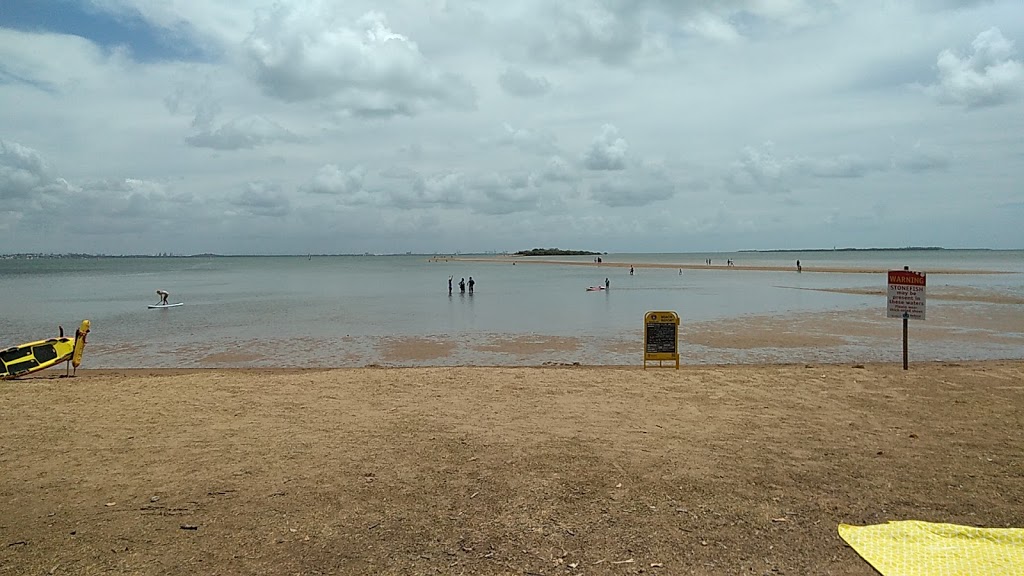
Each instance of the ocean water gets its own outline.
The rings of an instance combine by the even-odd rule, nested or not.
[[[525,259],[503,262],[434,261],[432,255],[247,257],[0,259],[0,348],[54,335],[59,324],[71,334],[83,318],[92,321],[86,365],[96,368],[139,367],[193,367],[220,351],[233,355],[221,364],[235,366],[343,366],[373,364],[384,339],[421,337],[465,343],[501,335],[575,337],[593,341],[635,338],[647,310],[675,310],[687,322],[847,310],[885,310],[878,296],[829,292],[805,289],[885,289],[885,274],[807,273],[813,267],[880,269],[1005,271],[1009,274],[929,274],[929,291],[967,289],[1024,298],[1024,251],[928,251],[786,252],[786,253],[609,254],[602,257],[606,263],[702,264],[709,257],[716,266],[697,270],[637,268],[631,277],[626,267],[531,264]],[[428,364],[460,363],[515,364],[524,361],[513,357],[483,357],[461,352],[448,360],[431,360]],[[170,291],[170,302],[184,301],[185,306],[168,310],[146,309],[157,301],[156,288]],[[720,266],[730,258],[738,265],[785,267],[784,271],[741,271]],[[472,276],[477,281],[474,295],[458,293],[458,280]],[[585,287],[603,284],[607,276],[612,290],[586,293]],[[448,296],[447,276],[454,275],[455,294]],[[795,260],[800,259],[806,273],[795,273]],[[590,263],[594,257],[560,258]]]

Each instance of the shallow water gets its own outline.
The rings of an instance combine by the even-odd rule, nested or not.
[[[709,257],[717,265],[709,269],[637,268],[631,277],[626,267],[571,266],[502,262],[431,261],[429,256],[224,257],[0,260],[0,347],[54,335],[59,324],[71,333],[82,319],[90,319],[93,327],[86,362],[91,367],[184,367],[202,365],[202,358],[220,357],[219,365],[246,366],[361,365],[381,361],[385,339],[418,338],[459,343],[447,356],[402,364],[510,364],[565,360],[612,364],[635,362],[635,353],[608,351],[609,343],[634,340],[648,310],[675,310],[687,324],[761,316],[784,316],[847,311],[884,313],[885,301],[877,295],[824,292],[815,289],[885,289],[885,274],[841,274],[782,271],[741,271],[717,266],[730,258],[738,265],[793,267],[797,257],[807,267],[901,268],[905,264],[914,270],[1004,270],[1011,274],[929,275],[929,291],[975,289],[988,293],[1024,297],[1024,251],[875,251],[871,252],[669,254],[604,254],[605,263],[648,263],[699,264]],[[582,348],[572,355],[558,349],[524,358],[513,352],[482,352],[477,345],[507,335],[576,338]],[[720,356],[728,361],[800,359],[807,352],[765,349]],[[1006,346],[968,344],[958,353],[964,358],[1007,357]],[[149,310],[159,288],[170,291],[172,302],[186,302],[180,309]],[[459,294],[457,280],[471,276],[477,281],[475,294]],[[609,277],[610,291],[586,292],[588,286],[601,284]],[[454,275],[455,294],[447,295],[447,276]],[[589,263],[593,257],[575,257]]]

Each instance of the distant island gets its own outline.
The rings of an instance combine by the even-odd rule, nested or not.
[[[948,249],[941,247],[902,247],[898,248],[842,248],[824,249],[820,248],[814,249],[794,249],[742,250],[736,251],[740,253],[788,253],[807,252],[811,253],[818,252],[857,252],[864,251],[868,252],[873,251],[939,251]]]
[[[534,248],[536,249],[516,252],[514,256],[566,256],[589,255],[599,255],[603,253],[599,252],[570,250],[565,250],[554,248]]]

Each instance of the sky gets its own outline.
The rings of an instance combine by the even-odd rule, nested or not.
[[[544,247],[609,252],[683,252],[851,247],[1024,248],[1024,4],[1018,0],[522,0],[511,2],[484,0],[4,0],[0,6],[0,253],[187,254],[315,254],[502,252]]]

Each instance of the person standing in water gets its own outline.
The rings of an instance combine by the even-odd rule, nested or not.
[[[465,279],[461,278],[459,283],[460,289],[460,293],[465,293]]]
[[[451,295],[453,290],[453,276],[450,275],[448,281],[448,291],[449,295]]]
[[[475,282],[471,275],[468,281],[469,292],[471,295],[474,291]]]
[[[169,304],[168,300],[169,294],[166,290],[159,289],[155,291],[160,298],[159,305],[167,305]]]
[[[605,282],[605,288],[606,290],[610,288],[610,282],[609,278],[606,277]]]

